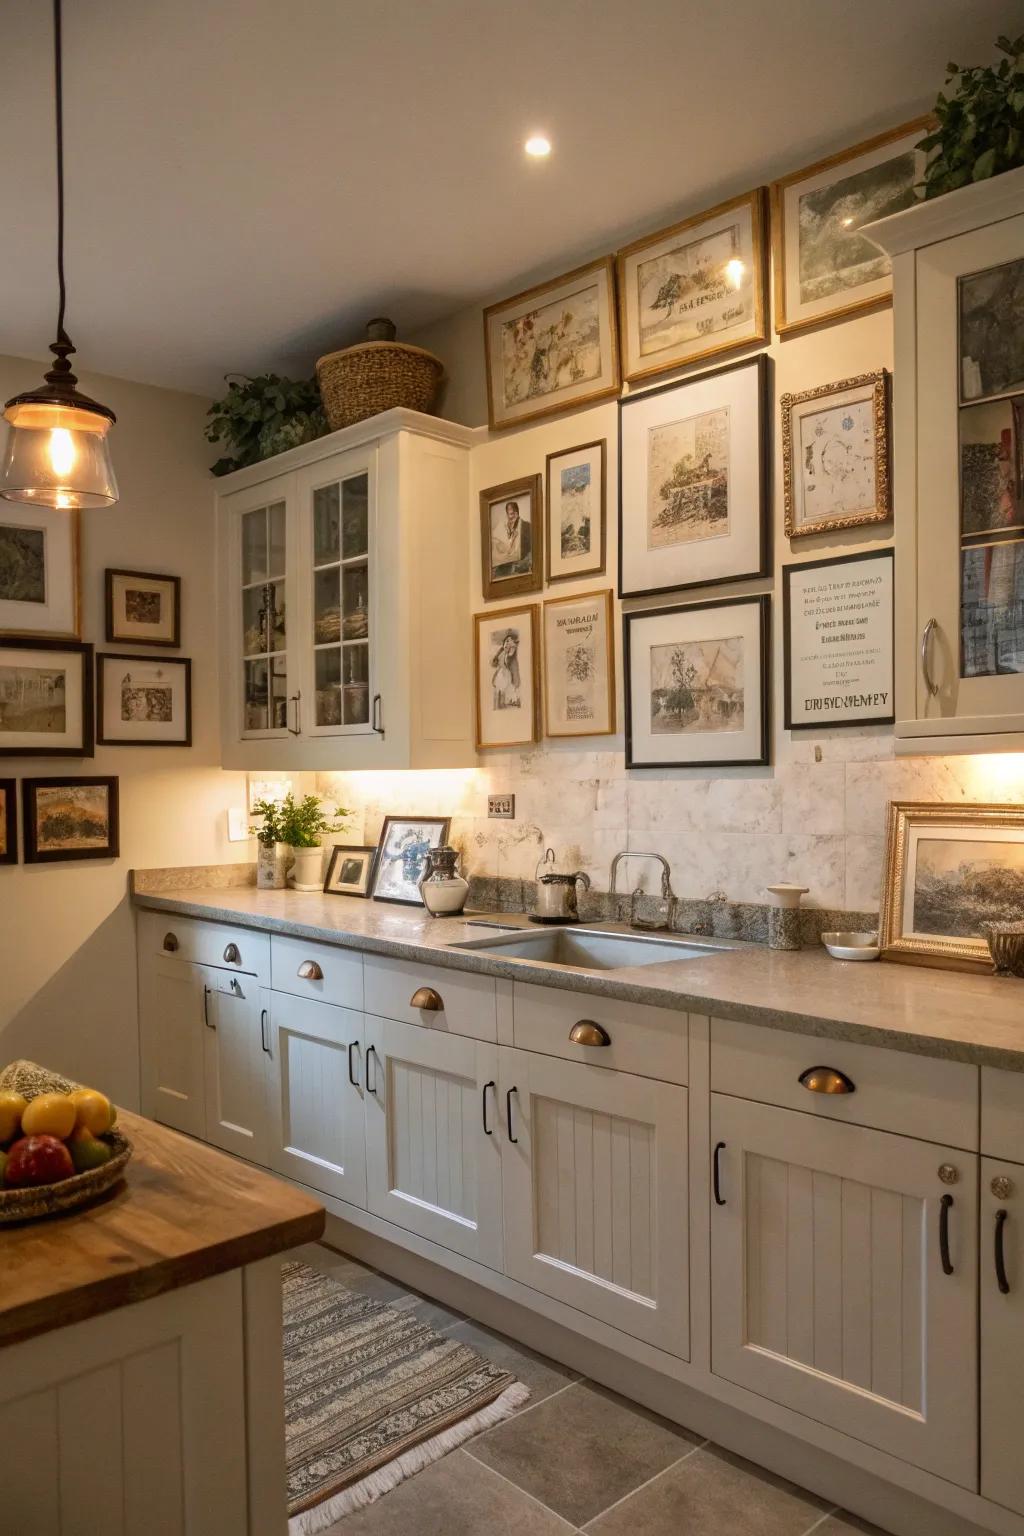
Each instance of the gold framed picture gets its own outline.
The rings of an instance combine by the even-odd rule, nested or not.
[[[474,660],[476,743],[478,749],[532,745],[539,739],[540,707],[540,634],[538,605],[518,607],[474,614]]]
[[[546,505],[548,536],[547,579],[549,583],[578,579],[585,576],[604,574],[606,566],[606,438],[546,455]]]
[[[542,480],[540,475],[533,475],[484,489],[480,493],[482,592],[485,599],[513,597],[543,589],[544,533]]]
[[[991,969],[985,925],[1018,919],[1024,911],[1024,806],[989,804],[941,804],[893,801],[888,807],[887,838],[879,938],[884,958],[912,963],[974,970]]]
[[[485,308],[483,318],[490,429],[497,430],[616,394],[621,383],[614,292],[614,259],[608,256]]]
[[[820,323],[881,307],[891,302],[892,284],[890,258],[860,232],[861,226],[910,206],[917,198],[915,187],[922,177],[927,157],[916,145],[934,124],[926,115],[783,177],[771,186],[771,213],[775,298],[775,329],[780,335],[801,330]]]
[[[554,738],[615,734],[615,688],[612,590],[606,589],[573,596],[548,599],[543,603],[543,658],[545,735]]]
[[[765,192],[762,187],[636,241],[618,253],[617,266],[624,379],[632,382],[742,346],[768,340]]]
[[[781,397],[785,533],[790,539],[887,521],[892,516],[889,429],[889,376],[885,369]]]

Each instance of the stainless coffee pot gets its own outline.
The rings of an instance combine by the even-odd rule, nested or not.
[[[591,883],[588,875],[581,871],[566,874],[554,872],[552,868],[555,860],[554,850],[549,848],[537,868],[534,920],[545,922],[579,922],[577,891],[581,885],[583,890],[589,889]]]

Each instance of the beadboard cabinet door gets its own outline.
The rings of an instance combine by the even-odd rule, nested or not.
[[[366,1015],[365,1097],[367,1174],[367,1205],[371,1212],[500,1272],[502,1266],[501,1159],[496,1107],[497,1047],[471,1038]]]
[[[687,1090],[683,1087],[509,1048],[500,1049],[501,1123],[506,1275],[681,1359],[689,1358]]]
[[[712,1205],[712,1372],[968,1489],[977,1486],[977,1158],[972,1154],[904,1137],[716,1094],[712,1095],[711,1135],[718,1168],[718,1202]]]
[[[213,1145],[263,1166],[268,1165],[270,1144],[267,1090],[267,997],[254,977],[230,975],[215,970],[205,985],[203,1028],[205,1072],[206,1140]]]
[[[204,1045],[204,1004],[218,974],[213,968],[145,952],[140,963],[140,1030],[143,1112],[164,1125],[202,1139],[206,1133]]]
[[[1021,1392],[1024,1379],[1024,1166],[983,1158],[981,1177],[981,1495],[1024,1516],[1024,1458],[1021,1453]]]

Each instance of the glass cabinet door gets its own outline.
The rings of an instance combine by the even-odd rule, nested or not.
[[[288,728],[288,620],[286,596],[287,563],[286,546],[287,514],[284,500],[275,500],[238,514],[238,523],[242,673],[241,733],[245,738],[284,734]]]
[[[313,659],[311,734],[366,733],[371,729],[371,699],[372,653],[376,638],[371,629],[372,491],[370,470],[354,464],[352,473],[337,473],[325,482],[319,474],[310,484],[309,555],[312,573],[310,622]]]

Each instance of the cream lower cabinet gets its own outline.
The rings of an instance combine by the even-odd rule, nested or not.
[[[365,1112],[368,1210],[395,1224],[496,1270],[502,1269],[502,1163],[496,1116],[498,1047],[468,1037],[366,1015]]]
[[[501,1048],[499,1076],[506,1275],[679,1358],[689,1358],[688,1251],[687,1090],[672,1084],[515,1049]]]
[[[968,1489],[977,1487],[977,1160],[974,1154],[714,1093],[712,1097],[711,1133],[717,1177],[711,1227],[712,1287],[712,1368],[715,1374]],[[939,1168],[956,1169],[955,1183],[942,1182]]]
[[[276,992],[270,994],[269,1031],[270,1167],[317,1190],[365,1208],[366,1201],[366,1173],[362,1071],[365,1054],[362,1013],[349,1009]]]
[[[981,1494],[996,1503],[1024,1515],[1024,1457],[1021,1453],[1021,1395],[1024,1378],[1024,1166],[983,1158],[981,1168],[981,1271],[980,1284],[981,1360]]]
[[[270,1143],[266,1064],[268,1047],[267,997],[255,977],[214,972],[204,984],[204,1060],[206,1141],[258,1164],[268,1164]]]
[[[143,1111],[169,1127],[200,1138],[206,1136],[204,1064],[204,1001],[216,974],[213,968],[157,955],[146,955],[140,971],[141,1056]]]

